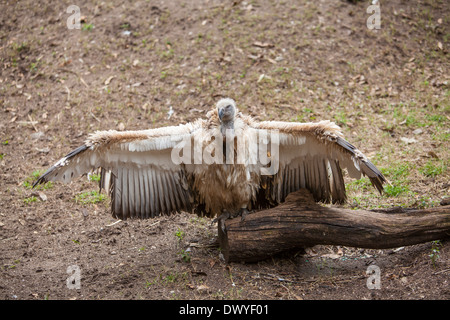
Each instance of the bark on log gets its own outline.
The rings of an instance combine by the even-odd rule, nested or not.
[[[434,240],[443,240],[450,237],[450,206],[437,207],[420,210],[403,210],[386,213],[374,211],[356,210],[326,207],[315,203],[309,191],[302,189],[289,195],[284,203],[274,208],[248,214],[243,222],[240,217],[225,221],[226,233],[222,232],[219,223],[219,242],[226,262],[238,261],[253,262],[265,259],[281,252],[308,247],[319,244],[326,245],[339,245],[363,248],[380,249],[392,248],[416,244]]]

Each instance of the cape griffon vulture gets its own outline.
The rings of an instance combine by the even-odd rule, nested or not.
[[[69,182],[74,178],[100,168],[100,187],[109,191],[112,215],[117,219],[138,218],[148,218],[182,211],[193,212],[203,216],[224,218],[246,213],[250,210],[272,207],[284,201],[288,194],[301,188],[306,188],[312,193],[316,201],[342,203],[347,199],[342,169],[346,169],[351,177],[359,179],[362,174],[368,177],[373,185],[381,192],[386,181],[383,175],[361,152],[343,138],[339,127],[330,121],[322,121],[315,123],[303,123],[272,121],[258,121],[239,112],[233,100],[227,98],[219,101],[214,109],[207,113],[206,119],[199,119],[191,123],[139,131],[98,131],[90,135],[84,144],[58,161],[37,180],[34,185],[51,181]]]

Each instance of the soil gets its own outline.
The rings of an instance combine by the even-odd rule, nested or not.
[[[60,158],[83,143],[90,132],[109,129],[128,130],[152,128],[186,122],[203,116],[221,96],[230,96],[236,100],[242,111],[262,120],[307,121],[330,119],[341,124],[347,138],[384,168],[394,161],[423,164],[434,156],[445,164],[444,171],[429,178],[414,169],[409,178],[410,192],[398,197],[379,196],[359,197],[359,191],[350,190],[348,206],[364,208],[373,207],[435,205],[448,200],[449,55],[450,1],[381,1],[381,29],[369,30],[366,25],[368,1],[213,1],[75,1],[80,10],[81,29],[68,29],[67,21],[71,16],[64,1],[25,1],[0,3],[0,169],[0,298],[5,300],[88,299],[425,299],[446,300],[450,298],[450,253],[448,242],[442,241],[386,250],[378,250],[331,246],[317,246],[256,263],[225,263],[217,246],[217,226],[210,220],[185,213],[147,220],[117,221],[110,216],[108,199],[89,198],[91,203],[84,203],[79,194],[98,190],[96,183],[82,177],[67,185],[55,183],[36,190],[29,187],[33,179]],[[379,266],[380,288],[370,289],[367,284],[369,266]],[[436,123],[421,127],[416,121],[429,112],[443,116]],[[389,107],[393,105],[415,118],[398,119]],[[75,275],[72,270],[80,271],[80,289],[68,278]],[[417,143],[405,143],[401,136],[413,137]]]

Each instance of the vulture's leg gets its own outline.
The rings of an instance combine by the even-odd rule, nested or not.
[[[228,211],[224,210],[223,210],[221,215],[216,218],[211,222],[213,223],[217,222],[219,223],[222,230],[225,235],[226,233],[225,221],[231,217],[231,215]]]
[[[247,208],[241,208],[238,215],[241,216],[241,221],[244,221],[246,216],[249,214],[249,210],[248,212]]]

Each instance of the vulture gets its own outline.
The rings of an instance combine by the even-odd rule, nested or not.
[[[327,120],[314,123],[306,123],[271,121],[259,121],[238,111],[234,100],[226,98],[218,101],[215,108],[208,112],[205,119],[199,119],[190,123],[137,131],[98,131],[90,135],[82,146],[77,148],[58,161],[36,180],[33,186],[51,181],[60,181],[67,183],[79,176],[97,170],[100,174],[100,190],[107,190],[111,199],[111,214],[118,219],[136,218],[143,219],[184,211],[222,220],[240,215],[244,217],[249,211],[273,207],[283,202],[289,193],[306,187],[317,202],[332,203],[343,203],[346,199],[345,185],[343,176],[344,168],[350,177],[360,179],[362,175],[367,176],[375,188],[381,193],[386,179],[364,154],[344,139],[340,129],[336,124]]]

